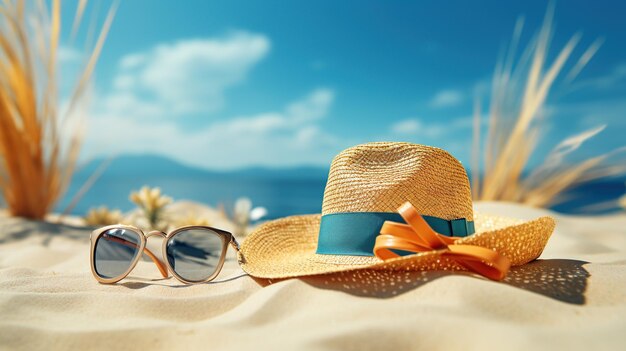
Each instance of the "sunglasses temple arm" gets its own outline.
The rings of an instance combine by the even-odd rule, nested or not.
[[[240,264],[246,263],[245,262],[245,258],[242,253],[240,249],[240,245],[239,244],[233,235],[231,234],[230,244],[235,250],[237,254],[237,259],[239,263]]]
[[[240,251],[240,246],[236,239],[235,239],[234,235],[231,234],[230,244],[236,251],[238,254]]]
[[[148,248],[144,248],[144,253],[155,263],[161,274],[164,278],[168,278],[168,273],[165,264],[158,259]],[[119,243],[136,249],[138,246],[134,243],[118,238],[105,235],[102,237],[107,240]]]

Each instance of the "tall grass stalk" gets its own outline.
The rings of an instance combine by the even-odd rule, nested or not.
[[[522,18],[517,22],[511,43],[504,56],[498,63],[492,80],[486,139],[480,140],[481,117],[479,99],[474,114],[474,139],[472,157],[473,195],[478,200],[497,200],[521,202],[540,207],[547,207],[566,200],[564,194],[566,190],[583,182],[626,173],[626,166],[608,164],[607,160],[623,149],[574,162],[567,161],[566,157],[581,147],[583,143],[601,132],[606,127],[602,125],[564,139],[546,156],[542,164],[530,173],[526,173],[530,159],[535,153],[538,142],[545,138],[542,122],[547,98],[555,83],[579,42],[581,35],[575,34],[562,48],[553,61],[548,62],[548,51],[552,33],[553,6],[549,6],[541,29],[525,50],[518,54],[517,50],[523,26]],[[571,82],[600,47],[602,40],[597,40],[586,49],[566,76],[564,83]]]
[[[62,20],[60,0],[51,0],[49,10],[46,1],[5,0],[0,5],[0,188],[8,209],[12,215],[41,219],[52,210],[56,202],[65,192],[72,176],[82,139],[80,124],[72,110],[84,95],[110,26],[116,6],[112,7],[101,29],[98,39],[86,61],[70,99],[68,111],[61,115],[59,106],[57,60]],[[87,1],[81,1],[77,7],[73,32],[77,30]]]

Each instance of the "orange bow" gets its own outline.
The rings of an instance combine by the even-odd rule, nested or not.
[[[385,221],[376,240],[373,251],[376,256],[383,260],[399,257],[392,249],[417,253],[443,249],[442,256],[449,257],[465,268],[493,280],[500,280],[504,278],[510,267],[510,262],[508,258],[499,254],[494,250],[474,245],[458,245],[454,243],[459,239],[442,235],[434,231],[416,210],[410,202],[407,202],[397,210],[408,224],[403,224],[390,221]]]

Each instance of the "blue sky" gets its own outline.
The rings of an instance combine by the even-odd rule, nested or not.
[[[525,44],[540,27],[547,7],[544,1],[509,2],[493,1],[368,1],[350,2],[324,1],[307,2],[261,1],[122,1],[98,65],[92,92],[83,159],[123,153],[158,153],[201,167],[223,169],[253,166],[327,165],[335,154],[346,147],[363,142],[383,140],[408,141],[444,147],[468,165],[471,140],[471,115],[475,90],[489,83],[499,54],[511,37],[517,17],[525,16],[523,40]],[[602,47],[571,86],[557,90],[548,100],[550,116],[546,123],[547,142],[540,144],[539,157],[561,139],[599,124],[608,124],[608,128],[581,152],[581,156],[605,152],[622,145],[626,122],[626,25],[622,22],[626,6],[609,1],[557,1],[551,56],[555,56],[571,36],[580,31],[583,37],[573,56],[580,56],[596,38],[605,38]],[[65,41],[61,62],[71,70],[81,61],[81,43],[87,36],[86,25],[75,43]],[[108,2],[90,4],[85,19],[98,7],[97,17],[102,22]],[[64,10],[68,32],[74,9],[70,3]]]

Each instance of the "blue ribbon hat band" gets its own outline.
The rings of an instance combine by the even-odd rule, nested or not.
[[[321,219],[317,250],[318,254],[340,255],[373,256],[373,248],[381,227],[385,221],[405,222],[398,213],[386,212],[354,212],[350,213],[336,213],[324,215]],[[464,237],[473,234],[475,230],[473,221],[468,221],[464,218],[452,220],[446,220],[441,218],[429,216],[422,216],[432,229],[439,233],[447,236]]]

